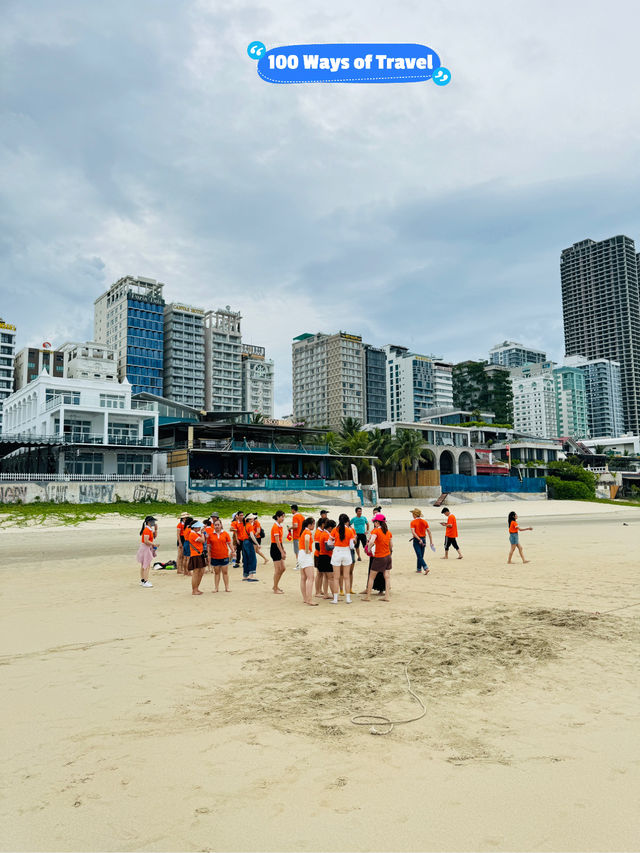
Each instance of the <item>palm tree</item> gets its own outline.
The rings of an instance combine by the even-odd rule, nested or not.
[[[379,460],[381,470],[387,470],[392,466],[391,458],[393,450],[392,442],[392,438],[388,433],[384,433],[378,428],[374,428],[369,434],[369,440],[368,451],[369,455],[374,456]]]
[[[263,414],[255,411],[251,418],[250,423],[253,424],[260,424],[264,423],[264,418]]]
[[[421,434],[415,430],[406,429],[402,429],[397,431],[392,443],[392,451],[391,460],[394,465],[400,468],[401,471],[406,474],[408,470],[412,470],[417,471],[419,462],[422,456],[425,442]],[[408,497],[412,498],[408,476],[407,479]]]
[[[357,419],[350,417],[346,417],[341,420],[341,427],[340,434],[343,438],[347,438],[356,433],[362,432],[362,424]]]

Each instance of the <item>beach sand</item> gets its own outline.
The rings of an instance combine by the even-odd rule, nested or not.
[[[406,505],[385,508],[395,540],[392,600],[303,606],[290,556],[281,597],[270,593],[271,566],[258,565],[259,584],[241,583],[241,570],[231,570],[232,594],[211,594],[213,576],[205,574],[202,597],[190,595],[190,581],[172,572],[152,572],[153,589],[140,588],[135,560],[139,525],[130,519],[102,518],[76,527],[0,530],[2,613],[3,779],[0,829],[2,850],[361,850],[636,850],[640,846],[638,684],[640,510],[583,503],[534,501],[515,504],[521,524],[535,529],[520,536],[530,563],[506,565],[508,502],[456,505],[463,560],[442,561],[442,515],[425,507],[439,552],[428,556],[430,575],[416,575]],[[353,714],[376,713],[400,720],[417,716],[421,709],[406,689],[405,663],[415,692],[426,705],[426,716],[380,737],[350,723]],[[160,519],[159,559],[174,557],[174,519]],[[364,588],[365,563],[356,563],[355,590]]]

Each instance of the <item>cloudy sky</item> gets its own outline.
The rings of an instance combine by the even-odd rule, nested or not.
[[[323,1],[161,0],[5,0],[0,6],[2,113],[0,117],[0,315],[19,326],[18,346],[92,338],[94,299],[123,274],[139,274],[165,282],[165,298],[212,308],[229,304],[242,312],[244,338],[267,347],[277,369],[276,415],[290,411],[290,338],[304,331],[352,331],[377,346],[392,342],[452,360],[486,357],[488,347],[508,337],[544,349],[557,361],[563,354],[559,269],[560,250],[579,240],[625,233],[640,242],[640,131],[637,58],[640,5],[634,0],[572,0],[529,3],[504,0]],[[256,38],[268,46],[320,42],[419,42],[434,48],[454,76],[448,87],[433,84],[276,86],[261,81],[245,49]]]

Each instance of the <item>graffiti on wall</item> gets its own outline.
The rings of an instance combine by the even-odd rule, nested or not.
[[[96,485],[98,484],[80,485],[79,488],[78,503],[108,503],[113,502],[114,488],[114,484]]]
[[[133,495],[133,501],[136,502],[157,500],[158,496],[158,488],[154,488],[143,484],[139,484],[134,488]]]
[[[27,486],[15,486],[0,486],[0,503],[12,503],[25,502],[27,497]]]
[[[46,500],[56,503],[62,503],[68,500],[68,484],[47,483],[46,488]]]

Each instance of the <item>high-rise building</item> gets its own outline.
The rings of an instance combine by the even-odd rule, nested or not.
[[[621,380],[625,429],[635,434],[640,434],[640,316],[639,261],[633,240],[623,234],[597,242],[586,238],[561,252],[561,275],[565,344],[566,356],[581,355],[590,360],[603,358],[619,362],[621,367]]]
[[[490,364],[495,364],[510,368],[519,367],[525,364],[547,362],[547,356],[545,352],[525,346],[519,343],[511,341],[506,341],[493,347],[489,351],[489,360]]]
[[[593,437],[620,437],[624,431],[624,423],[622,403],[621,374],[619,363],[608,359],[599,359],[589,360],[583,356],[567,356],[566,365],[580,369],[584,373],[589,433]]]
[[[162,294],[164,284],[148,278],[127,276],[120,279],[94,301],[94,337],[96,342],[104,343],[116,350],[118,362],[118,376],[121,381],[126,378],[131,384],[133,394],[147,392],[163,396],[163,345],[164,327],[163,318],[164,300]]]
[[[405,347],[394,345],[388,345],[384,348],[387,356],[387,419],[393,422],[417,422],[423,417],[426,411],[435,407],[453,407],[452,365],[430,356],[420,355],[411,352]]]
[[[558,438],[558,430],[556,395],[556,386],[553,370],[555,366],[553,362],[546,362],[541,364],[527,365],[511,369],[511,376],[513,395],[514,427],[517,431],[541,438]]]
[[[0,432],[2,429],[2,416],[3,400],[13,393],[14,389],[14,367],[16,336],[16,327],[0,318]]]
[[[242,343],[242,375],[243,409],[246,411],[272,418],[274,413],[274,368],[273,361],[265,359],[265,348]]]
[[[163,393],[165,398],[202,410],[205,405],[205,341],[204,324],[205,310],[196,307],[175,303],[164,305],[164,332]]]
[[[243,411],[242,369],[241,314],[231,310],[230,305],[225,308],[206,312],[204,319],[205,363],[205,408],[210,411]]]
[[[365,350],[360,336],[340,332],[332,335],[305,333],[294,338],[292,348],[293,413],[296,420],[304,419],[308,425],[340,430],[342,419],[352,418],[363,424],[365,420]]]
[[[15,391],[19,390],[32,381],[44,370],[51,376],[55,378],[66,378],[67,353],[61,348],[53,349],[50,344],[45,342],[41,347],[24,347],[15,354],[14,369]]]
[[[364,343],[365,361],[365,419],[367,424],[376,424],[387,420],[386,364],[386,352],[382,349]]]
[[[587,398],[586,394],[584,373],[576,368],[564,365],[553,370],[556,390],[556,402],[557,432],[559,437],[569,437],[578,439],[589,437]]]

